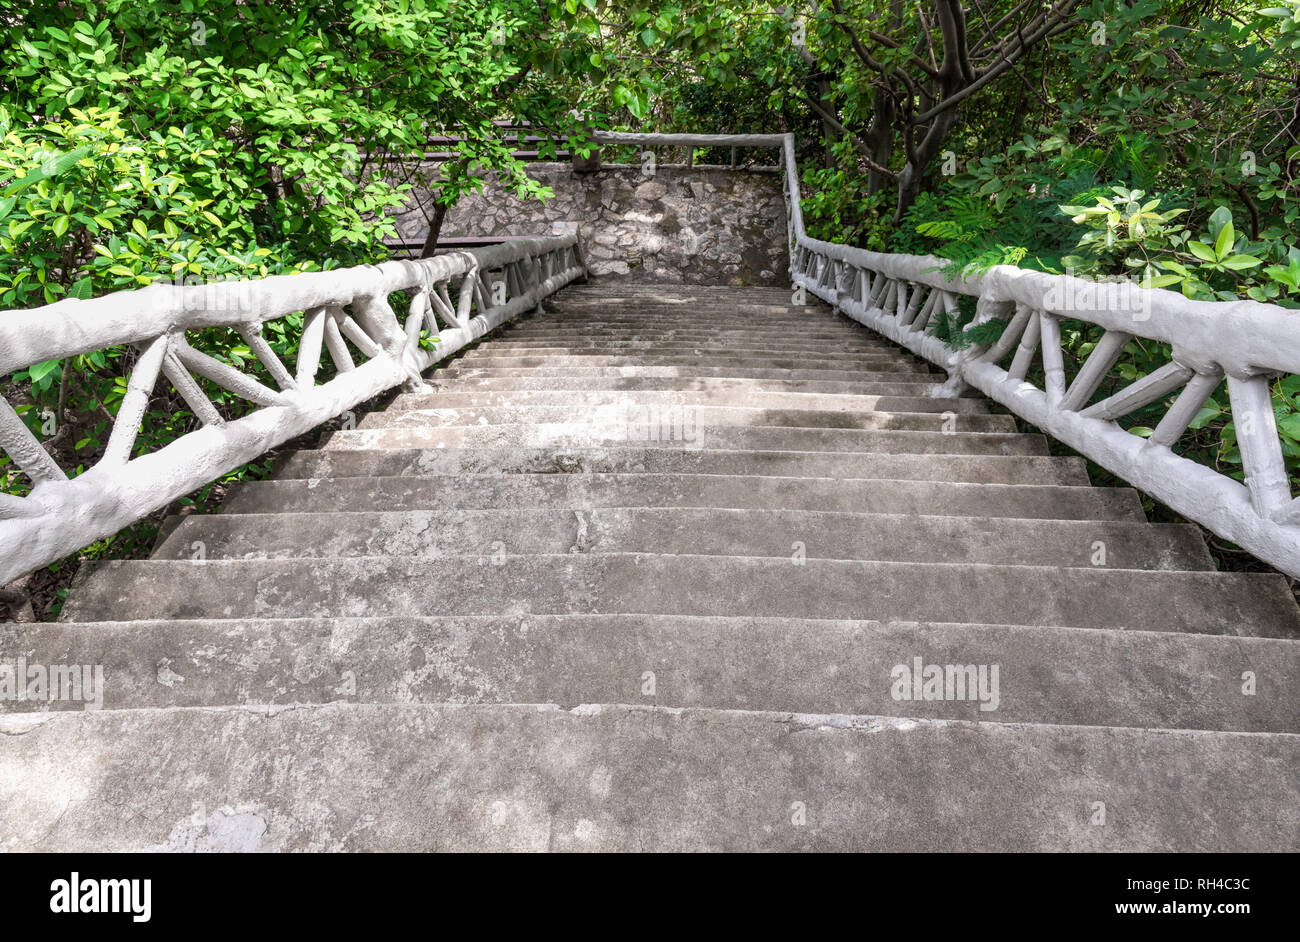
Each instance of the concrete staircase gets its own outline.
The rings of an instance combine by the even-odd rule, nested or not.
[[[761,289],[573,287],[431,375],[434,393],[407,396],[280,464],[275,479],[232,487],[222,514],[171,521],[151,559],[86,566],[58,623],[0,627],[2,658],[45,664],[104,664],[104,710],[0,701],[0,842],[9,849],[428,850],[1300,850],[1300,611],[1280,576],[1217,573],[1195,528],[1148,523],[1133,490],[1092,488],[1081,460],[1059,457],[979,399],[932,399],[929,366],[823,308],[790,306],[788,293]],[[937,665],[944,682],[927,685],[909,675],[917,665]]]

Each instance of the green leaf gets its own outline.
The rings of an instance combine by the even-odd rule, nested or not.
[[[1148,288],[1165,288],[1179,283],[1184,280],[1184,276],[1176,274],[1163,274],[1155,277],[1147,281],[1143,282],[1142,286]]]
[[[1225,206],[1218,206],[1211,215],[1208,222],[1210,234],[1212,239],[1217,240],[1223,228],[1232,222],[1232,216],[1230,210]]]
[[[88,144],[45,161],[40,167],[20,179],[13,182],[0,192],[0,196],[11,196],[24,190],[31,186],[59,175],[73,166],[84,157],[91,153],[93,148]]]
[[[1219,233],[1214,246],[1215,254],[1220,261],[1225,258],[1231,250],[1235,239],[1235,232],[1231,221],[1227,221],[1224,225]]]
[[[1277,426],[1282,433],[1295,440],[1300,441],[1300,414],[1292,413],[1277,419]]]
[[[1198,241],[1189,241],[1187,244],[1188,249],[1196,256],[1204,261],[1213,262],[1217,261],[1217,257],[1215,251],[1210,246]]]
[[[1208,404],[1200,409],[1197,414],[1189,424],[1189,428],[1196,430],[1203,428],[1207,425],[1214,419],[1222,414],[1222,409],[1216,404]]]
[[[62,360],[57,359],[34,364],[28,370],[31,381],[35,384],[45,384],[46,378],[60,368]]]
[[[1241,270],[1255,267],[1262,264],[1262,260],[1253,256],[1241,254],[1236,254],[1227,258],[1222,261],[1223,266],[1231,270]]]

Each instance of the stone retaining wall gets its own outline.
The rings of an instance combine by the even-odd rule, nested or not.
[[[661,281],[693,284],[780,285],[788,284],[788,256],[785,211],[779,174],[755,170],[705,169],[659,166],[653,176],[646,176],[638,166],[608,166],[592,173],[574,173],[568,164],[532,163],[529,173],[556,193],[547,202],[522,201],[491,182],[482,192],[463,197],[444,222],[444,236],[549,235],[581,226],[583,247],[592,273],[639,282]],[[427,225],[416,210],[398,216],[399,231],[406,239],[421,240]]]

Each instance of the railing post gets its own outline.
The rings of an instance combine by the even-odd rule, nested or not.
[[[1236,436],[1252,504],[1261,516],[1268,517],[1288,506],[1291,501],[1291,494],[1273,409],[1270,380],[1265,376],[1254,376],[1243,379],[1229,375],[1227,381]]]

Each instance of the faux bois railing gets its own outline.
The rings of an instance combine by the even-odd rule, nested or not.
[[[586,274],[576,233],[550,238],[526,240],[421,260],[198,286],[158,285],[87,300],[66,300],[37,309],[0,312],[0,378],[34,364],[118,346],[134,346],[139,352],[102,456],[92,468],[70,479],[5,399],[0,396],[0,447],[28,476],[34,486],[26,497],[0,493],[0,586],[117,531],[245,463],[382,392],[401,385],[418,389],[422,371],[515,315],[538,306],[543,298]],[[181,396],[203,425],[150,454],[131,455],[160,375]],[[189,345],[186,334],[214,327],[232,328],[279,388]],[[300,312],[304,313],[297,360],[292,369],[280,360],[262,334],[262,324]],[[257,406],[242,418],[225,422],[196,376]],[[404,325],[389,303],[397,291],[414,292]],[[332,359],[337,375],[323,383],[316,380],[324,352]],[[428,350],[420,342],[425,330],[435,341]]]
[[[1270,383],[1279,375],[1300,373],[1300,313],[1256,301],[1195,302],[1174,291],[1100,282],[1000,266],[972,277],[946,278],[943,260],[928,256],[884,254],[810,238],[804,229],[793,135],[663,135],[606,133],[597,137],[604,144],[767,147],[779,149],[785,173],[792,283],[947,371],[949,380],[934,390],[936,396],[955,395],[969,385],[1180,513],[1291,575],[1300,578],[1300,504],[1291,491],[1272,404]],[[1246,484],[1171,450],[1225,377]],[[997,343],[957,350],[925,330],[941,312],[956,312],[959,294],[977,298],[974,325],[1000,318],[1008,323]],[[1170,345],[1170,362],[1100,401],[1092,401],[1134,337]],[[1075,375],[1067,376],[1061,344],[1061,322],[1068,318],[1103,327],[1103,335]],[[1127,432],[1116,419],[1173,398],[1149,439]],[[1025,379],[1036,356],[1046,377],[1042,389]]]
[[[116,345],[134,344],[142,350],[102,459],[84,474],[69,480],[8,405],[0,402],[0,446],[36,484],[25,499],[0,494],[0,585],[113,532],[381,391],[417,380],[422,370],[585,272],[572,234],[431,259],[201,288],[156,288],[0,314],[0,377],[29,365]],[[877,253],[809,238],[804,228],[792,135],[658,135],[605,133],[597,139],[610,144],[775,148],[785,170],[792,283],[948,371],[934,395],[953,395],[968,384],[1186,516],[1294,576],[1300,576],[1300,503],[1291,493],[1271,403],[1270,381],[1280,374],[1300,373],[1300,314],[1254,301],[1199,303],[1167,290],[1111,285],[1000,266],[976,277],[948,278],[934,257]],[[1246,484],[1174,453],[1172,447],[1225,376]],[[142,415],[161,372],[207,425],[151,454],[130,458]],[[280,387],[277,391],[187,345],[184,333],[214,326],[234,327]],[[939,313],[955,311],[960,294],[977,298],[976,323],[1000,318],[1008,323],[997,343],[957,350],[925,330]],[[1169,344],[1170,362],[1101,401],[1091,401],[1133,337]],[[261,323],[299,311],[306,313],[297,371],[291,374],[257,333]],[[1076,374],[1067,376],[1059,337],[1063,318],[1102,326],[1105,334]],[[246,417],[225,423],[203,395],[195,374],[261,406]],[[1146,440],[1122,429],[1116,419],[1172,398],[1163,418]],[[386,300],[397,290],[416,290],[417,296],[404,328]],[[503,268],[509,293],[501,304],[489,300],[483,272]],[[314,382],[323,348],[341,372],[326,384]],[[419,333],[441,319],[435,351],[420,349]],[[1038,356],[1046,378],[1041,389],[1025,379]],[[353,365],[348,340],[367,362]],[[454,304],[447,287],[460,287]]]

